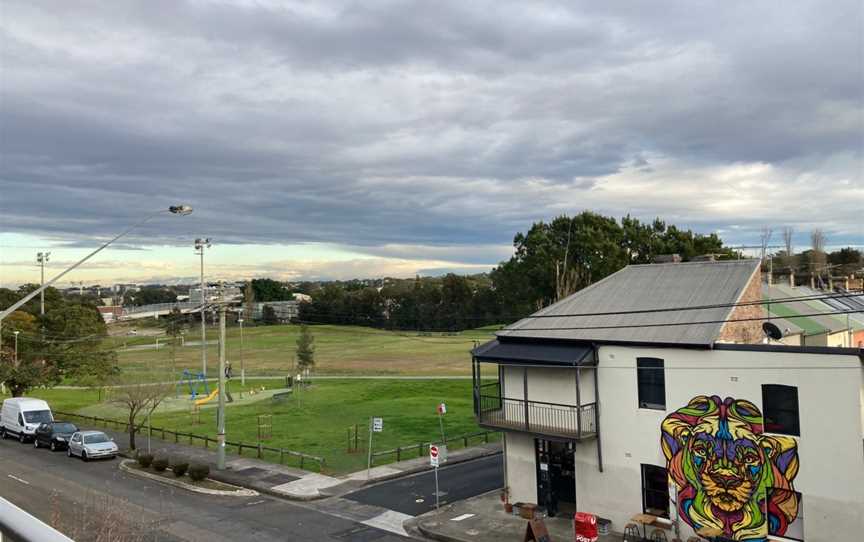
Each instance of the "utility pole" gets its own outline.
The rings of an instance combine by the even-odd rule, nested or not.
[[[44,286],[45,279],[44,276],[44,271],[45,265],[49,260],[50,252],[39,252],[37,255],[37,262],[41,268],[41,272],[40,287]],[[43,317],[45,313],[45,307],[44,288],[40,293],[40,313]]]
[[[244,341],[243,332],[243,326],[244,320],[241,316],[238,321],[240,328],[240,352],[241,374],[241,386],[245,386],[245,370],[243,352]]]
[[[225,351],[226,321],[226,305],[224,297],[224,291],[220,286],[219,321],[219,331],[220,335],[219,348],[219,376],[217,426],[217,470],[225,470],[225,404],[226,390],[225,367],[226,360]]]
[[[195,238],[195,244],[196,254],[200,255],[200,278],[201,300],[201,347],[202,373],[206,379],[207,373],[207,359],[206,320],[205,310],[206,302],[206,287],[204,279],[204,258],[205,248],[209,248],[212,246],[209,238]]]
[[[13,332],[14,336],[14,365],[17,369],[18,365],[18,336],[20,332],[18,329]]]

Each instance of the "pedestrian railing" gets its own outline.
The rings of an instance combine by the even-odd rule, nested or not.
[[[392,462],[398,462],[404,459],[416,457],[423,457],[428,454],[429,446],[433,444],[441,444],[441,442],[425,442],[372,453],[372,463],[380,465]],[[449,450],[460,448],[466,448],[473,444],[487,443],[496,441],[500,439],[500,433],[495,431],[480,432],[449,437],[445,440]]]
[[[242,457],[244,451],[251,452],[259,459],[268,460],[275,462],[278,457],[278,463],[284,465],[290,459],[302,469],[317,465],[318,472],[323,472],[327,466],[325,458],[288,449],[266,446],[260,441],[253,443],[225,441],[227,451],[234,451]],[[209,436],[173,430],[160,427],[150,426],[141,428],[137,434],[158,438],[162,441],[187,444],[192,445],[200,445],[209,449],[211,445],[215,447],[218,443],[217,439]],[[55,411],[55,416],[80,419],[93,424],[128,432],[130,423],[124,421],[107,418]]]
[[[0,497],[0,541],[19,542],[75,542],[70,538],[64,535],[27,512],[4,499]]]

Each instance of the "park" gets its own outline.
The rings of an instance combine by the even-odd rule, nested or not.
[[[454,447],[496,439],[497,435],[482,434],[473,415],[470,373],[470,348],[493,335],[493,327],[452,334],[393,332],[355,326],[313,325],[315,368],[299,381],[295,354],[300,325],[286,325],[246,327],[241,340],[239,327],[231,326],[226,333],[226,356],[234,371],[227,388],[226,421],[227,441],[246,445],[251,455],[259,444],[265,449],[287,450],[325,459],[325,465],[306,462],[303,467],[340,475],[367,467],[368,429],[371,417],[384,418],[384,430],[373,437],[374,464],[379,465],[397,460],[397,453],[381,453],[408,447],[415,456],[429,443],[451,440]],[[218,365],[218,329],[207,329],[207,379],[201,372],[201,342],[187,336],[172,341],[152,321],[143,326],[138,322],[135,335],[129,335],[130,325],[113,329],[104,346],[116,350],[119,368],[126,375],[163,375],[165,395],[141,429],[140,436],[154,428],[153,437],[161,437],[164,430],[197,436],[196,445],[216,441],[216,376]],[[85,387],[66,382],[60,387],[32,390],[29,395],[46,399],[57,412],[89,419],[124,421],[128,413],[117,397],[118,391],[109,387]],[[286,462],[284,454],[262,453],[262,459]],[[440,422],[436,408],[442,402],[448,407]],[[243,447],[228,447],[229,454],[243,453]],[[298,467],[294,454],[286,460]],[[245,370],[245,383],[240,376],[241,365]]]

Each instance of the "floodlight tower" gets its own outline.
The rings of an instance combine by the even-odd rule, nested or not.
[[[201,347],[202,373],[206,379],[207,369],[207,358],[206,349],[207,345],[206,338],[206,320],[205,309],[207,301],[206,298],[206,287],[204,277],[204,257],[205,249],[212,246],[210,238],[196,238],[194,246],[197,254],[200,255],[200,277],[201,299]]]
[[[37,263],[40,265],[41,271],[40,287],[43,287],[45,280],[44,275],[45,265],[49,260],[50,252],[39,252],[37,255]],[[44,288],[40,293],[40,315],[44,316],[45,312],[45,307]]]

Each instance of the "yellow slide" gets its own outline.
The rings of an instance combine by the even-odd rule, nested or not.
[[[214,389],[208,396],[204,398],[195,400],[194,403],[196,406],[205,404],[209,402],[213,399],[218,395],[218,389]]]

